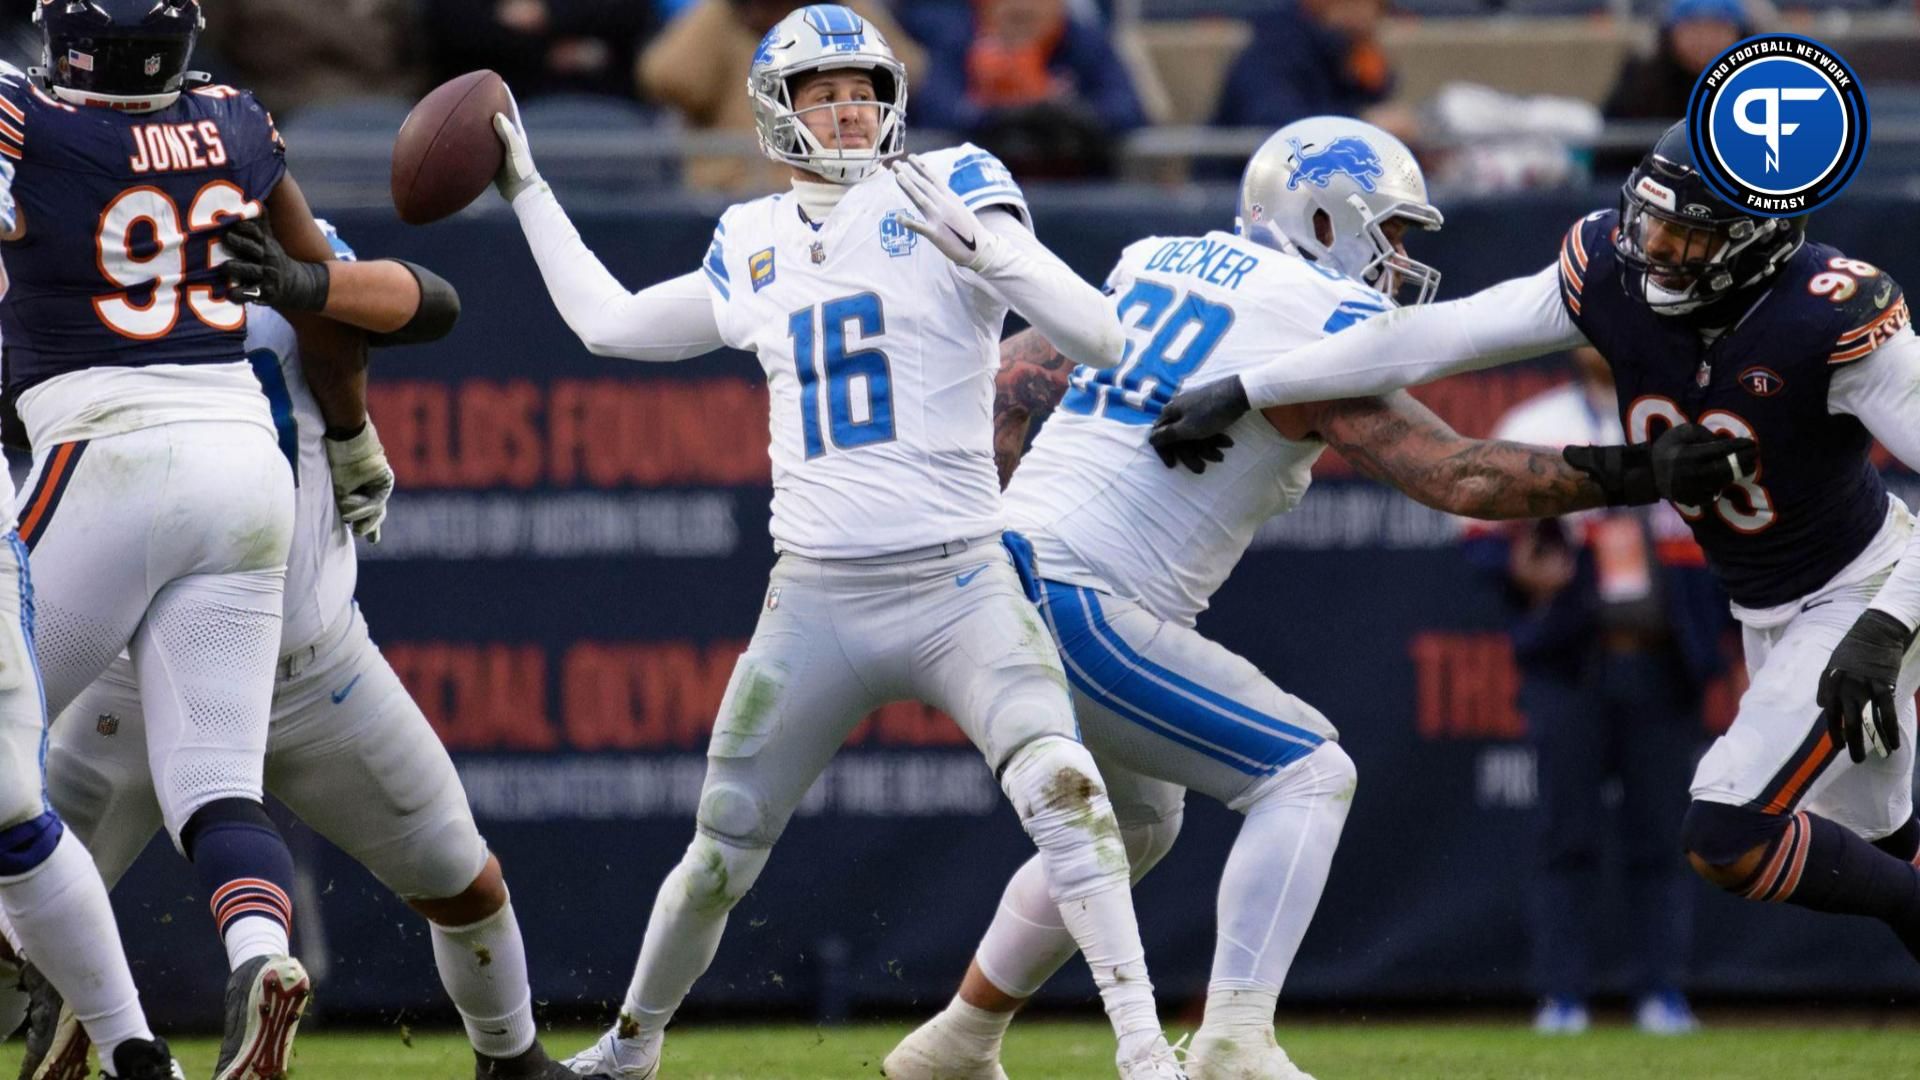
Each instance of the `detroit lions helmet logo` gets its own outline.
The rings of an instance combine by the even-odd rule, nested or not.
[[[1322,147],[1307,151],[1298,139],[1290,139],[1296,169],[1287,179],[1287,188],[1294,191],[1303,181],[1325,189],[1336,175],[1350,176],[1363,190],[1370,193],[1376,190],[1375,180],[1384,176],[1384,166],[1378,154],[1368,143],[1358,136],[1343,136]]]

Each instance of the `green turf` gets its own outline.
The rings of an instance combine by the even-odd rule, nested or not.
[[[1295,1060],[1321,1080],[1749,1080],[1757,1076],[1854,1080],[1884,1080],[1920,1076],[1920,1039],[1914,1030],[1835,1025],[1809,1027],[1717,1025],[1698,1036],[1656,1040],[1623,1028],[1600,1028],[1583,1037],[1542,1039],[1520,1025],[1466,1024],[1335,1023],[1303,1025],[1281,1033]],[[836,1080],[878,1076],[878,1063],[906,1026],[864,1025],[821,1030],[809,1027],[689,1027],[670,1038],[662,1080]],[[459,1036],[444,1032],[329,1032],[317,1029],[301,1035],[294,1080],[461,1080],[472,1075],[471,1056]],[[1004,1061],[1012,1080],[1113,1078],[1110,1036],[1101,1024],[1035,1022],[1016,1026],[1008,1041]],[[209,1077],[216,1045],[210,1040],[183,1040],[177,1048],[190,1077]],[[592,1039],[593,1032],[547,1032],[544,1040],[555,1052],[571,1052]],[[0,1068],[11,1076],[18,1049],[0,1047]]]

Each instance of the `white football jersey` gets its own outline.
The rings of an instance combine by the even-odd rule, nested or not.
[[[250,306],[246,343],[247,357],[270,409],[282,452],[293,462],[296,486],[296,517],[285,582],[281,655],[322,640],[325,631],[349,615],[357,576],[357,561],[352,535],[337,513],[324,444],[325,423],[302,370],[296,333],[286,319],[269,309]]]
[[[849,189],[824,221],[809,221],[790,193],[734,205],[722,215],[704,265],[720,334],[729,346],[755,352],[768,378],[774,495],[771,530],[777,549],[813,557],[848,558],[894,553],[998,532],[1003,522],[991,434],[993,382],[1005,309],[981,284],[900,222],[914,210],[890,171],[883,170]],[[929,170],[976,210],[999,204],[1026,218],[1024,196],[1001,162],[975,146],[967,145],[924,155]]]
[[[1053,580],[1105,590],[1135,601],[1162,619],[1189,626],[1240,559],[1262,522],[1297,505],[1307,489],[1322,442],[1286,440],[1256,411],[1227,429],[1235,445],[1202,474],[1166,467],[1148,443],[1148,432],[1164,405],[1183,385],[1200,385],[1244,371],[1390,307],[1388,300],[1362,283],[1298,257],[1217,230],[1202,237],[1149,237],[1125,249],[1107,284],[1129,339],[1123,362],[1109,372],[1076,367],[1070,388],[1015,472],[1006,497],[1010,525],[1033,541],[1039,574]]]

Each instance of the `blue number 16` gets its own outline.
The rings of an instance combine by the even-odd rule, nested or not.
[[[847,450],[892,440],[895,436],[889,359],[879,348],[847,352],[848,325],[857,322],[860,339],[872,339],[885,332],[884,311],[877,294],[865,293],[792,312],[788,323],[800,385],[803,440],[807,459],[818,457],[829,448],[823,438],[820,413],[820,383],[823,377],[827,388],[828,431],[834,449]],[[865,414],[857,418],[852,381],[857,378],[864,382]]]
[[[1234,322],[1234,310],[1192,294],[1179,299],[1172,288],[1142,279],[1119,301],[1116,313],[1129,330],[1152,335],[1143,348],[1130,333],[1122,363],[1111,369],[1076,368],[1061,407],[1070,412],[1101,416],[1131,425],[1151,424],[1184,381],[1205,363]]]

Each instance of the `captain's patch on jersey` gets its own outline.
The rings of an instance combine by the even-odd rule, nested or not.
[[[774,281],[776,273],[775,250],[770,247],[752,255],[749,260],[749,268],[751,281],[754,291],[757,292]]]
[[[887,213],[880,223],[879,232],[882,249],[890,256],[896,258],[910,256],[919,238],[918,234],[907,227],[904,220],[908,212],[899,208]]]
[[[1732,46],[1704,69],[1692,92],[1688,109],[1689,133],[1702,175],[1720,195],[1744,211],[1771,218],[1806,214],[1837,197],[1854,175],[1867,149],[1869,116],[1864,93],[1851,68],[1825,44],[1798,35],[1774,33],[1749,38]]]

